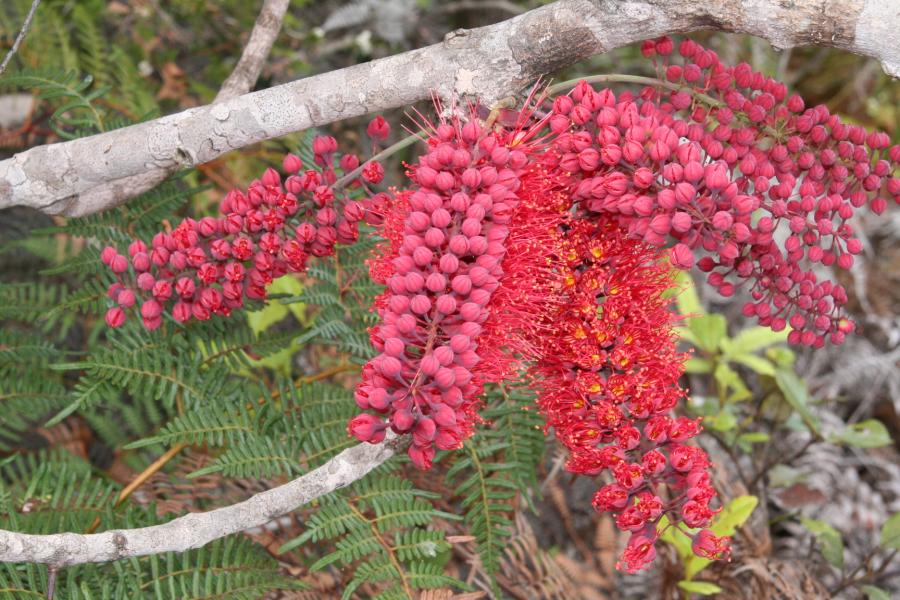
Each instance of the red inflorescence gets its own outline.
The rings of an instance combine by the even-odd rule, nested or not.
[[[660,246],[672,239],[671,259],[678,267],[691,268],[696,252],[706,252],[697,264],[720,293],[728,297],[735,293],[735,280],[750,280],[752,301],[744,306],[744,314],[777,331],[790,327],[790,342],[819,347],[829,338],[839,344],[854,325],[840,314],[848,296],[842,286],[819,278],[803,261],[848,269],[862,246],[848,221],[858,207],[868,204],[876,214],[884,210],[888,194],[900,202],[900,179],[890,176],[900,158],[900,145],[889,149],[888,135],[845,124],[823,106],[807,109],[799,96],[788,96],[784,85],[753,71],[745,64],[726,68],[714,53],[687,39],[680,46],[681,62],[670,60],[673,44],[666,39],[645,45],[645,52],[659,57],[668,82],[679,85],[662,98],[656,88],[647,88],[637,96],[594,90],[583,81],[569,95],[556,98],[550,122],[559,154],[558,168],[576,179],[575,196],[591,211],[615,216],[631,235]]]
[[[522,175],[530,160],[523,132],[483,131],[474,119],[464,124],[456,120],[439,124],[427,141],[428,150],[409,171],[414,187],[391,200],[382,226],[389,243],[372,263],[372,276],[388,286],[376,305],[382,322],[371,333],[371,341],[380,354],[365,366],[355,399],[361,409],[374,411],[380,416],[360,415],[350,422],[349,431],[361,441],[377,442],[383,439],[388,426],[398,433],[411,433],[413,440],[408,452],[415,466],[429,469],[436,449],[455,449],[471,434],[476,419],[477,399],[487,378],[478,351],[484,326],[490,315],[488,307],[502,277],[510,217],[517,205]]]
[[[244,304],[245,299],[261,300],[266,298],[266,286],[279,276],[305,271],[308,256],[325,256],[333,253],[335,243],[350,244],[358,239],[358,224],[365,216],[364,204],[336,194],[337,171],[334,166],[338,144],[333,137],[321,136],[313,141],[315,168],[304,171],[300,157],[288,153],[283,162],[286,179],[273,169],[268,169],[260,180],[252,182],[245,193],[235,190],[226,195],[219,205],[220,215],[196,220],[187,217],[172,230],[158,233],[149,246],[139,239],[128,246],[128,258],[110,246],[101,251],[101,259],[117,276],[117,282],[110,286],[108,296],[116,304],[106,313],[106,323],[112,327],[124,325],[127,309],[138,304],[144,327],[153,331],[161,325],[164,312],[170,312],[175,321],[206,320],[215,314],[226,316]],[[346,174],[358,166],[359,161],[353,154],[341,157],[339,169]],[[382,121],[372,133],[386,136],[390,128]]]
[[[683,372],[684,355],[677,351],[673,315],[663,294],[672,287],[672,272],[659,249],[629,236],[612,218],[587,215],[571,224],[560,248],[560,270],[564,277],[561,309],[550,316],[557,328],[557,334],[545,340],[545,353],[531,368],[539,390],[538,403],[555,435],[569,451],[568,471],[591,476],[607,472],[614,480],[596,493],[593,506],[599,511],[614,513],[618,527],[633,534],[623,560],[625,569],[632,572],[643,567],[654,553],[643,546],[657,541],[657,524],[664,514],[673,526],[706,527],[716,511],[709,504],[717,496],[709,483],[707,454],[687,442],[700,432],[700,421],[671,415],[684,393],[677,383]]]

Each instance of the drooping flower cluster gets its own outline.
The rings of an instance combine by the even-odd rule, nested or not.
[[[717,496],[709,481],[709,460],[704,450],[686,443],[700,432],[699,420],[671,415],[684,393],[677,383],[683,371],[684,355],[677,351],[674,318],[663,295],[672,285],[671,273],[660,250],[628,235],[612,218],[586,216],[572,223],[560,245],[560,271],[564,278],[560,310],[551,316],[557,328],[556,335],[545,340],[546,350],[531,370],[539,388],[538,403],[555,435],[569,451],[568,471],[593,476],[606,472],[614,479],[595,494],[594,506],[598,511],[614,513],[619,528],[633,533],[623,556],[624,568],[633,573],[654,558],[658,521],[666,514],[672,526],[707,527],[716,511],[709,504]]]
[[[457,119],[438,125],[427,141],[428,150],[409,171],[414,187],[391,200],[382,226],[390,243],[372,263],[372,276],[388,286],[376,305],[382,322],[371,333],[372,344],[381,353],[366,365],[355,397],[359,408],[377,413],[359,415],[349,423],[349,432],[362,441],[379,442],[389,426],[397,433],[413,433],[409,455],[416,466],[429,469],[436,449],[455,449],[472,433],[477,413],[477,399],[487,378],[478,351],[492,296],[499,286],[510,217],[517,206],[522,172],[529,163],[528,148],[521,132],[486,131],[473,119],[464,124]]]
[[[144,327],[151,330],[160,327],[164,313],[169,312],[176,321],[207,320],[212,315],[228,316],[232,310],[243,306],[245,299],[262,300],[266,298],[266,286],[279,276],[305,271],[308,256],[326,256],[333,252],[335,243],[350,244],[358,239],[358,223],[365,215],[363,204],[335,192],[337,143],[332,136],[319,136],[312,145],[316,167],[303,171],[302,159],[289,153],[283,162],[286,179],[273,169],[268,169],[260,180],[252,182],[245,193],[233,189],[220,203],[218,217],[186,218],[172,230],[158,233],[149,246],[140,239],[130,243],[127,257],[111,246],[104,248],[100,257],[118,277],[107,293],[114,304],[106,313],[106,322],[112,327],[120,327],[126,321],[126,310],[138,306]],[[347,176],[359,166],[358,157],[348,154],[341,157],[337,168]],[[371,163],[362,172],[363,181],[378,184],[384,171],[372,171]],[[370,134],[379,139],[386,137],[385,127],[389,127],[383,120],[370,126]]]
[[[661,68],[673,89],[662,97],[657,88],[646,88],[639,96],[594,90],[583,81],[569,95],[555,98],[550,126],[557,135],[558,167],[576,179],[575,196],[591,211],[615,216],[631,235],[659,246],[674,238],[671,258],[678,267],[693,267],[695,252],[707,252],[698,264],[722,295],[732,296],[736,281],[750,280],[753,301],[746,304],[743,313],[776,330],[791,326],[790,342],[819,347],[828,336],[838,344],[854,326],[839,311],[848,299],[843,286],[821,280],[802,260],[849,269],[862,246],[848,221],[856,208],[868,204],[876,214],[884,210],[888,194],[900,201],[900,179],[889,177],[900,156],[900,146],[888,150],[889,138],[883,133],[867,133],[862,127],[847,125],[821,105],[807,110],[799,96],[788,96],[784,85],[751,70],[747,64],[725,67],[715,53],[687,40],[680,44],[681,65],[670,61],[674,43],[666,38],[645,44],[644,53],[661,57]]]

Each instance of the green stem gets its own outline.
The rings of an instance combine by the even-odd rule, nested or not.
[[[392,155],[422,139],[422,136],[428,135],[426,131],[422,130],[412,134],[404,138],[376,154],[361,164],[354,170],[337,180],[334,185],[334,189],[339,189],[347,185],[358,177],[366,166],[371,163],[377,161],[382,160]]]

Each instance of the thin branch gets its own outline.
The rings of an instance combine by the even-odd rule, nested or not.
[[[281,29],[283,19],[289,4],[290,0],[265,0],[241,57],[233,71],[222,85],[213,103],[216,103],[239,96],[248,92],[254,87],[274,43]]]
[[[404,440],[390,432],[385,441],[375,445],[364,443],[345,450],[321,466],[286,484],[258,494],[243,502],[203,513],[190,513],[164,524],[136,529],[114,530],[92,534],[63,533],[47,535],[34,535],[0,530],[0,562],[26,562],[46,564],[61,567],[79,564],[111,561],[125,558],[170,552],[182,552],[203,546],[217,539],[262,525],[320,497],[357,481],[392,457]]]
[[[895,43],[900,17],[893,1],[869,0],[823,5],[820,0],[647,0],[560,0],[487,27],[450,32],[442,43],[269,88],[132,126],[76,140],[32,148],[0,162],[0,209],[23,204],[50,214],[81,216],[108,209],[153,187],[171,173],[213,160],[228,152],[275,137],[361,115],[409,105],[435,94],[451,99],[478,97],[488,106],[526,86],[540,76],[552,73],[593,55],[649,38],[713,28],[725,31],[747,33],[767,39],[779,49],[808,44],[826,45],[877,58],[888,73],[900,77],[900,44]]]
[[[12,58],[16,53],[20,45],[24,39],[31,25],[34,16],[41,0],[33,0],[22,26],[10,49],[0,64],[0,75],[3,74]]]

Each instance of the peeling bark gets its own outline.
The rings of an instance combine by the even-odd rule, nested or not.
[[[435,92],[445,97],[477,96],[488,105],[515,92],[539,77],[595,54],[648,38],[707,29],[747,33],[767,39],[780,48],[811,44],[832,46],[878,59],[889,74],[900,77],[900,3],[892,0],[599,0],[561,0],[488,27],[452,32],[439,44],[266,89],[122,129],[72,141],[37,147],[0,162],[0,208],[18,205],[30,206],[50,214],[79,216],[102,211],[145,191],[165,176],[183,168],[208,162],[230,151],[270,138],[364,114],[413,104]]]

